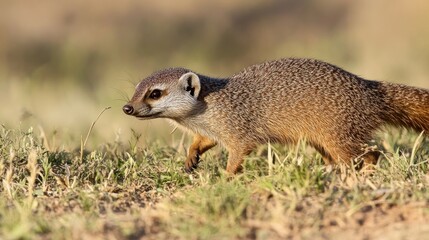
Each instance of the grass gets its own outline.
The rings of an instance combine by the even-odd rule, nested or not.
[[[145,238],[152,239],[167,238],[190,239],[280,239],[290,238],[317,239],[350,237],[357,238],[387,238],[391,239],[423,237],[429,230],[427,222],[429,210],[428,140],[406,131],[391,130],[383,136],[383,148],[395,150],[392,154],[386,154],[375,168],[357,172],[342,165],[331,169],[323,165],[319,155],[301,143],[289,148],[277,145],[262,146],[247,158],[244,173],[231,178],[225,173],[226,153],[218,148],[206,154],[198,170],[192,175],[185,174],[183,168],[185,156],[178,149],[165,144],[153,143],[144,148],[138,148],[138,136],[126,144],[118,142],[105,143],[91,152],[80,151],[48,150],[46,146],[46,137],[33,130],[12,129],[2,126],[0,130],[0,171],[1,175],[0,208],[0,238],[5,239],[132,239]],[[273,160],[275,164],[269,164],[267,159]]]

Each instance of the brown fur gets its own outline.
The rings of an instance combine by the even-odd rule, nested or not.
[[[362,159],[368,163],[375,163],[378,158],[378,152],[365,152],[363,148],[371,139],[373,132],[384,124],[409,127],[419,131],[429,131],[429,91],[403,85],[366,80],[330,64],[318,60],[289,58],[266,62],[246,68],[239,73],[228,78],[219,79],[197,74],[201,85],[201,90],[192,106],[183,110],[183,114],[172,114],[164,113],[158,116],[171,119],[197,135],[190,149],[185,168],[190,171],[197,166],[200,155],[218,143],[224,146],[229,152],[227,171],[235,174],[241,167],[244,156],[248,154],[259,144],[268,142],[295,143],[300,139],[306,139],[309,144],[322,154],[324,161],[328,164],[343,162],[349,163]],[[173,68],[157,72],[140,83],[133,98],[127,105],[137,108],[146,102],[144,95],[154,86],[160,83],[168,85],[167,90],[173,88],[182,75],[192,71],[181,68]],[[175,94],[175,101],[181,101],[182,97]],[[132,114],[141,118],[138,114]]]

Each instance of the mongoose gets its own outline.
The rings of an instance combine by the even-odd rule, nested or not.
[[[320,153],[326,164],[334,164],[339,162],[352,163],[357,160],[366,163],[376,163],[380,153],[373,151],[365,151],[364,147],[371,139],[373,132],[381,126],[386,124],[408,127],[416,130],[429,132],[429,90],[421,89],[404,85],[363,79],[336,66],[315,59],[284,58],[251,66],[230,77],[222,78],[212,78],[184,68],[170,68],[156,72],[139,83],[131,100],[123,107],[123,111],[140,119],[167,118],[195,134],[193,142],[189,149],[185,169],[189,172],[196,168],[202,154],[220,142],[228,151],[227,172],[234,174],[241,169],[244,157],[252,151],[258,144],[270,142],[286,143],[295,143],[300,139],[304,139]]]

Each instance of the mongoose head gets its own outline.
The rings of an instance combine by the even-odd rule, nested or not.
[[[187,116],[194,110],[201,88],[200,79],[198,75],[186,69],[180,68],[172,68],[163,70],[154,73],[137,84],[135,92],[132,98],[123,108],[124,113],[134,116],[140,119],[164,118],[179,119]]]

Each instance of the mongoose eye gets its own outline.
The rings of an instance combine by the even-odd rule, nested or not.
[[[157,89],[155,89],[150,93],[149,98],[155,100],[160,98],[162,94],[161,90]]]

